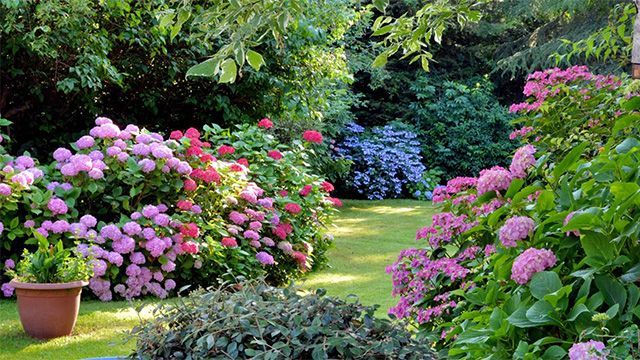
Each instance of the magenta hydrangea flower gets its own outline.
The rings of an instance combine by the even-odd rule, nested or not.
[[[6,184],[2,183],[1,185],[0,183],[0,195],[4,196],[8,196],[12,194],[12,190],[10,186]]]
[[[509,169],[512,175],[516,178],[522,178],[526,177],[527,173],[526,174],[527,169],[536,164],[536,160],[534,156],[536,149],[533,145],[525,145],[517,150],[514,155]]]
[[[1,235],[4,230],[4,225],[0,220],[0,233]]]
[[[512,174],[507,170],[499,166],[495,166],[494,168],[482,170],[479,177],[477,181],[477,189],[478,195],[480,195],[490,191],[495,191],[506,190],[510,186],[512,179]]]
[[[245,215],[236,211],[232,211],[229,215],[229,219],[233,222],[238,225],[240,225],[248,221],[248,217]]]
[[[275,263],[274,257],[267,253],[262,251],[261,251],[256,254],[256,258],[261,264],[266,265],[274,265]]]
[[[9,283],[4,283],[0,288],[2,291],[4,297],[10,297],[13,295],[14,289]]]
[[[130,256],[130,261],[134,264],[140,265],[145,263],[146,261],[144,254],[140,252],[133,252]]]
[[[23,225],[26,228],[33,228],[35,225],[35,221],[31,219],[30,220],[26,220]]]
[[[81,217],[79,222],[83,224],[88,228],[92,228],[96,226],[97,222],[97,220],[94,216],[90,215],[85,215]]]
[[[143,159],[139,161],[138,164],[141,168],[142,172],[147,173],[151,172],[151,171],[155,170],[156,166],[156,164],[153,160],[147,159]]]
[[[92,136],[86,135],[81,137],[77,142],[76,140],[76,146],[80,149],[85,149],[93,147],[95,144],[95,140]]]
[[[70,150],[61,147],[61,148],[56,149],[53,154],[53,158],[57,161],[59,162],[63,162],[67,160],[72,156],[72,152]]]
[[[122,238],[122,234],[120,230],[116,225],[111,224],[103,227],[100,231],[100,235],[106,239],[109,239],[115,241],[119,240]]]
[[[605,344],[599,341],[591,340],[587,342],[577,343],[573,344],[569,351],[569,360],[606,360],[608,356],[609,352],[604,345]]]
[[[512,268],[511,279],[517,283],[522,285],[528,283],[534,274],[554,266],[557,260],[557,258],[551,250],[543,249],[530,248],[526,250],[515,259]]]
[[[173,290],[176,286],[175,280],[169,279],[165,281],[165,290],[169,291]]]
[[[66,214],[68,211],[68,207],[64,201],[63,200],[56,197],[52,197],[49,201],[47,205],[47,208],[51,211],[53,215],[59,215]]]
[[[506,247],[515,247],[517,241],[526,239],[533,230],[535,226],[534,220],[525,216],[517,216],[508,219],[499,231],[499,238],[502,244]]]

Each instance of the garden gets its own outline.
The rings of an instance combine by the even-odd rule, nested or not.
[[[0,0],[0,350],[0,359],[250,359],[511,359],[628,360],[640,358],[640,79],[640,1],[544,0],[406,0],[272,1],[22,1]]]

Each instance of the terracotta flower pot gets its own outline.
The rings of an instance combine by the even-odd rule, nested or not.
[[[18,310],[21,322],[26,333],[35,338],[46,339],[70,335],[75,325],[79,310],[82,287],[88,285],[87,281],[79,281],[64,283],[41,284],[37,283],[24,283],[13,280],[9,283],[16,290]]]

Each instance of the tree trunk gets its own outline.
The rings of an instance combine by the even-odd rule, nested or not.
[[[632,50],[632,77],[635,79],[640,79],[640,0],[634,0],[636,7],[636,17],[634,22]]]

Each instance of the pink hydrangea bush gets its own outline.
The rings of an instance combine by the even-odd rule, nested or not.
[[[393,280],[392,295],[399,299],[389,314],[411,321],[418,328],[419,335],[444,354],[457,358],[511,358],[516,353],[523,358],[568,357],[572,359],[601,359],[613,354],[622,358],[634,351],[638,328],[637,318],[631,309],[640,305],[639,294],[634,273],[640,260],[640,247],[635,236],[640,213],[630,199],[639,197],[623,190],[640,187],[635,171],[614,172],[610,169],[636,169],[640,167],[637,115],[624,116],[638,110],[637,85],[616,77],[590,74],[583,66],[565,70],[553,69],[532,74],[524,92],[531,97],[527,102],[513,106],[512,110],[525,115],[518,122],[523,127],[506,136],[527,142],[516,150],[508,168],[495,167],[481,171],[477,176],[456,178],[434,191],[433,202],[442,206],[442,212],[433,216],[431,224],[417,231],[418,248],[402,251],[397,260],[387,268]]]
[[[94,274],[88,287],[103,301],[117,298],[134,298],[146,295],[166,297],[181,284],[208,286],[225,278],[265,276],[274,283],[283,283],[325,263],[325,251],[331,240],[324,231],[339,200],[330,197],[333,186],[310,172],[302,160],[317,141],[318,135],[309,140],[300,139],[293,148],[278,143],[267,131],[273,126],[269,119],[262,119],[257,125],[241,128],[231,137],[216,137],[209,127],[207,140],[198,129],[175,130],[167,138],[133,125],[121,127],[108,118],[97,118],[95,127],[67,148],[60,147],[53,154],[53,162],[35,204],[18,197],[19,192],[33,191],[43,174],[29,157],[7,158],[2,179],[0,202],[9,200],[25,209],[16,214],[20,224],[11,223],[12,236],[24,242],[34,230],[51,240],[64,239],[69,247],[77,243],[82,253],[91,258]],[[280,152],[277,159],[269,152]]]

